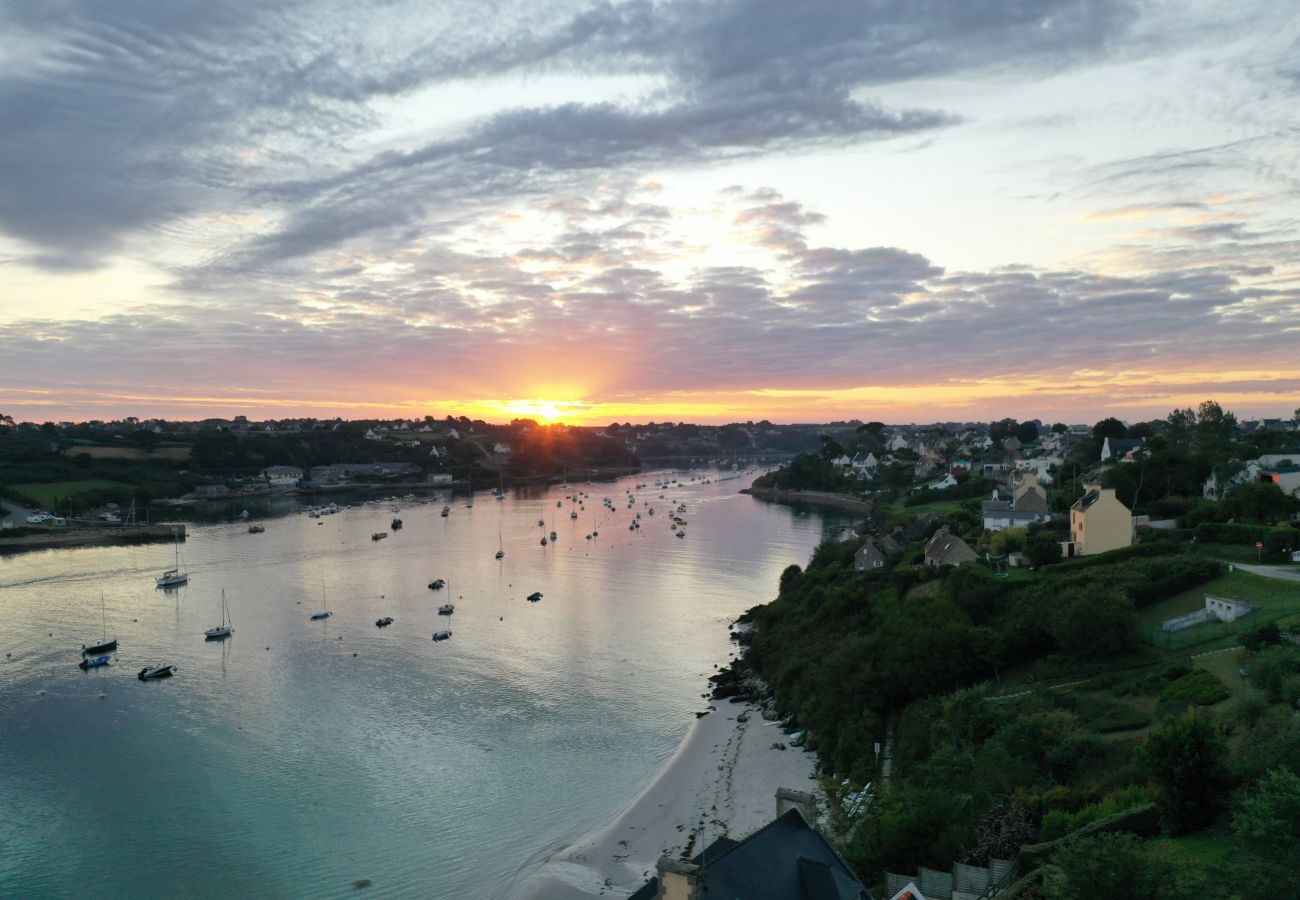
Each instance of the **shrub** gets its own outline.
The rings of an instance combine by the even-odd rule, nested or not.
[[[1161,694],[1161,702],[1183,708],[1189,705],[1206,706],[1219,702],[1231,696],[1231,692],[1223,682],[1212,673],[1202,669],[1192,671],[1169,684]]]

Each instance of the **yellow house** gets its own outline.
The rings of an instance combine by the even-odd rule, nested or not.
[[[1086,494],[1072,505],[1070,515],[1071,540],[1065,545],[1065,556],[1097,554],[1131,545],[1133,535],[1132,512],[1117,499],[1114,489],[1095,485],[1085,485]]]

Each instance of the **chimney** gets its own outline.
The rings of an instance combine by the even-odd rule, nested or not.
[[[699,866],[691,863],[673,859],[665,856],[658,860],[656,867],[659,885],[655,900],[699,900],[702,894],[702,880]]]
[[[808,825],[813,826],[816,821],[815,801],[812,794],[782,787],[777,789],[775,796],[776,800],[776,817],[779,818],[792,808],[798,809]]]

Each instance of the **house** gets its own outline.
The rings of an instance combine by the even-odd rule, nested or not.
[[[958,482],[952,473],[947,473],[942,478],[924,485],[923,489],[930,490],[942,489],[956,486]]]
[[[992,499],[982,502],[983,528],[987,531],[998,531],[1010,528],[1023,528],[1035,522],[1043,521],[1046,517],[1045,512],[1015,510],[1012,500],[1000,499],[995,489]]]
[[[977,559],[975,551],[961,539],[949,533],[946,526],[937,530],[927,543],[924,552],[925,565],[933,567],[939,567],[947,565],[956,565]]]
[[[493,453],[499,457],[505,457],[510,455],[512,451],[510,444],[505,442],[497,442],[493,448]]]
[[[897,542],[892,539],[880,539],[868,538],[855,554],[854,563],[855,569],[859,571],[866,571],[884,569],[888,564],[888,557],[898,550],[892,549],[898,547]]]
[[[887,449],[894,452],[909,449],[909,442],[907,438],[901,434],[896,434],[887,445]]]
[[[865,454],[860,452],[854,456],[851,462],[852,468],[859,474],[868,478],[875,478],[878,472],[879,465],[879,461],[873,453],[869,452]]]
[[[291,489],[297,486],[304,473],[300,467],[277,465],[268,467],[262,471],[262,477],[268,480],[272,489]]]
[[[831,461],[832,465],[842,468],[849,468],[852,464],[852,458],[845,454],[841,454],[840,456],[835,458]]]
[[[1047,492],[1039,483],[1037,477],[1034,473],[1026,471],[1022,473],[1018,479],[1013,476],[1012,483],[1012,508],[1019,512],[1034,512],[1039,514],[1045,519],[1048,514]]]
[[[813,825],[812,796],[799,791],[777,790],[777,818],[740,842],[722,836],[688,862],[664,856],[657,863],[655,876],[628,900],[697,900],[702,897],[741,898],[748,900],[872,900],[871,895],[829,841]]]
[[[1142,445],[1143,441],[1139,438],[1115,438],[1107,437],[1103,441],[1100,457],[1101,462],[1112,462],[1116,461],[1129,462],[1134,461],[1136,453]]]
[[[1283,493],[1293,496],[1300,496],[1300,466],[1277,466],[1270,468],[1262,468],[1259,472],[1257,478],[1260,483],[1273,484],[1279,487]]]
[[[1072,505],[1070,513],[1070,525],[1071,539],[1062,546],[1065,556],[1092,555],[1132,545],[1133,523],[1131,511],[1119,501],[1113,488],[1104,488],[1096,484],[1085,484],[1085,495]]]
[[[972,464],[969,459],[962,458],[953,461],[949,470],[951,474],[955,476],[969,473],[971,469]]]
[[[907,528],[904,533],[905,538],[910,541],[919,541],[925,537],[930,525],[939,521],[939,517],[936,514],[927,512],[912,522]]]
[[[900,529],[896,528],[894,532],[890,534],[879,536],[875,541],[877,548],[887,556],[903,553],[906,548],[907,539]]]

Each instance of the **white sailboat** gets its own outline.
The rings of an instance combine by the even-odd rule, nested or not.
[[[228,610],[224,590],[222,588],[222,625],[205,630],[205,640],[221,639],[230,636],[233,632],[233,625],[229,618]]]
[[[173,529],[174,545],[174,565],[172,569],[166,571],[156,578],[156,586],[161,587],[168,587],[188,583],[188,573],[185,569],[179,553],[179,540],[177,531]]]

